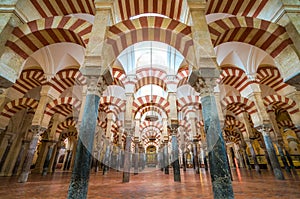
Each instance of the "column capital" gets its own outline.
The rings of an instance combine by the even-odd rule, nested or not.
[[[269,135],[271,129],[271,125],[267,124],[263,124],[265,125],[260,125],[256,127],[255,128],[261,133],[262,133],[263,136],[268,135]]]
[[[31,128],[31,132],[33,132],[33,136],[38,135],[39,136],[47,129],[38,125],[32,125]]]
[[[195,71],[192,72],[190,76],[188,81],[191,86],[198,92],[199,92],[201,97],[208,96],[213,94],[214,88],[216,85],[216,81],[220,74],[218,69],[214,68],[202,68],[202,69]]]

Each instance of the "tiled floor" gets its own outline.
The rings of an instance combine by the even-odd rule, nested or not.
[[[209,173],[202,169],[200,175],[196,175],[192,169],[185,172],[181,171],[181,183],[173,182],[172,170],[170,170],[170,175],[166,175],[159,170],[153,170],[147,169],[146,172],[135,175],[131,174],[130,183],[122,183],[122,172],[111,171],[107,174],[103,176],[101,172],[97,173],[92,172],[90,178],[88,196],[91,199],[141,199],[145,198],[162,199],[176,199],[213,198]],[[237,170],[232,170],[233,178],[233,188],[236,199],[264,199],[269,198],[292,199],[300,198],[300,179],[296,176],[290,176],[285,173],[286,180],[282,181],[276,180],[270,172],[264,170],[260,176],[254,171],[249,171],[241,169]],[[0,177],[0,198],[7,199],[55,199],[66,198],[71,173],[56,172],[54,175],[42,176],[35,174],[30,175],[28,182],[23,184],[17,183],[17,177]],[[300,170],[298,174],[300,177]]]

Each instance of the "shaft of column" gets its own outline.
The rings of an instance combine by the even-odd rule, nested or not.
[[[256,172],[260,174],[261,173],[259,164],[257,160],[257,157],[255,153],[254,149],[252,145],[252,143],[250,140],[245,142],[247,143],[250,150],[251,155],[254,163],[254,165]]]
[[[195,173],[198,174],[199,174],[199,164],[198,153],[198,149],[197,144],[198,146],[198,141],[199,140],[195,139],[193,141],[193,149],[194,165]]]
[[[276,145],[278,149],[278,151],[280,155],[282,161],[284,165],[285,169],[288,173],[291,173],[291,171],[286,159],[284,153],[280,144],[278,143],[276,143]]]
[[[178,144],[176,135],[172,135],[172,144],[173,160],[173,165],[174,181],[176,182],[180,182],[181,180],[180,173],[179,156]]]
[[[130,150],[131,146],[131,136],[128,136],[127,134],[126,140],[125,151],[124,160],[124,164],[123,179],[123,183],[129,182],[130,180],[130,173],[131,163],[130,158],[131,154]]]
[[[108,172],[109,168],[109,163],[111,151],[111,147],[109,141],[108,141],[106,146],[104,159],[103,164],[104,164],[103,167],[103,175],[104,175]]]
[[[267,151],[270,159],[274,174],[276,178],[276,179],[283,180],[284,180],[284,176],[281,170],[281,169],[275,150],[273,144],[269,135],[269,130],[268,128],[264,126],[257,127],[257,129],[262,133],[264,140]]]
[[[204,123],[204,129],[206,133],[207,146],[209,161],[211,178],[214,198],[225,198],[229,199],[234,198],[231,179],[231,175],[229,169],[225,145],[225,142],[223,138],[218,112],[218,110],[214,95],[214,88],[216,84],[216,78],[219,77],[219,71],[214,67],[209,68],[204,68],[197,71],[193,71],[189,78],[190,85],[194,87],[196,91],[200,93],[201,98],[201,102],[202,112]]]
[[[134,175],[137,175],[138,173],[139,158],[139,145],[138,147],[139,141],[137,140],[135,140],[135,151],[134,158],[135,156],[134,161]]]
[[[43,166],[43,170],[42,174],[43,176],[47,175],[48,170],[52,154],[54,146],[53,144],[49,146],[48,145],[48,150],[45,161]]]
[[[1,171],[5,161],[7,157],[11,147],[12,143],[13,142],[9,140],[3,155],[0,162],[0,171]]]
[[[231,180],[231,175],[229,172],[227,156],[226,152],[225,143],[222,135],[222,131],[220,127],[220,123],[216,106],[215,98],[212,95],[210,96],[201,97],[202,109],[204,121],[205,129],[207,136],[207,144],[208,152],[210,167],[211,178],[213,187],[214,198],[234,198]]]
[[[38,126],[32,126],[33,136],[28,148],[26,158],[23,164],[22,171],[18,179],[18,182],[21,183],[27,182],[29,173],[30,173],[30,169],[34,156],[35,150],[37,146],[40,135],[43,130]]]
[[[93,77],[91,80],[86,98],[82,120],[80,128],[79,136],[76,151],[76,155],[73,170],[69,187],[68,195],[68,199],[75,199],[79,198],[84,199],[87,195],[89,178],[91,166],[92,154],[91,154],[93,149],[94,137],[96,129],[98,110],[100,100],[100,96],[103,91],[106,88],[103,84],[100,92],[96,84],[98,83],[97,79]]]
[[[168,141],[165,141],[165,144],[163,149],[164,157],[164,168],[165,174],[169,174],[169,161],[168,146]]]

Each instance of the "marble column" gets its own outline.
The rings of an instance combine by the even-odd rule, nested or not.
[[[67,169],[68,167],[68,165],[70,160],[71,150],[67,150],[67,152],[64,163],[63,169],[64,171],[69,169]]]
[[[217,106],[213,92],[215,84],[216,79],[219,75],[219,73],[216,69],[212,68],[208,68],[203,70],[193,72],[189,80],[189,82],[201,96],[202,112],[204,123],[204,127],[206,134],[208,155],[209,159],[210,168],[210,172],[213,190],[214,198],[225,198],[229,199],[234,198],[231,179],[231,175],[229,171],[228,163],[225,145],[224,139],[222,135],[222,131],[220,126],[220,122],[218,114]]]
[[[103,164],[104,164],[103,167],[103,175],[104,175],[108,172],[109,168],[110,159],[111,151],[111,146],[109,142],[109,140],[107,140],[105,152]]]
[[[249,140],[245,140],[245,141],[247,144],[250,150],[251,155],[254,163],[254,165],[256,172],[260,174],[261,173],[259,164],[257,160],[256,154],[253,147],[252,143],[253,142]]]
[[[137,175],[138,174],[139,160],[139,145],[138,147],[139,142],[138,138],[135,137],[134,144],[135,142],[135,146],[134,161],[134,175]]]
[[[0,162],[0,171],[1,171],[5,161],[7,157],[10,150],[12,144],[12,140],[10,139],[9,139],[5,150]]]
[[[39,126],[32,126],[32,127],[31,131],[33,132],[33,136],[28,148],[26,158],[23,164],[22,171],[18,179],[18,182],[21,183],[27,182],[29,173],[30,173],[30,167],[31,167],[34,156],[35,151],[41,134],[45,129],[44,129]]]
[[[256,128],[258,129],[258,131],[262,133],[264,140],[267,151],[270,159],[274,174],[276,178],[276,179],[283,180],[284,180],[284,176],[281,170],[281,168],[278,160],[277,157],[274,147],[269,134],[269,128],[265,126],[260,126]]]
[[[56,150],[54,159],[52,167],[53,168],[51,169],[53,174],[55,171],[58,159],[61,147],[62,146],[56,146]]]
[[[100,97],[107,86],[103,76],[100,76],[98,81],[98,76],[94,75],[88,73],[93,72],[93,70],[89,71],[85,71],[88,82],[87,94],[84,107],[83,115],[80,128],[77,146],[76,151],[76,155],[70,183],[68,193],[68,199],[75,199],[82,198],[80,199],[86,198],[88,189],[88,185],[90,173],[91,166],[92,154],[94,139],[94,135],[95,135]]]
[[[164,172],[164,167],[165,169],[164,162],[165,164],[164,155],[164,144],[162,143],[160,147],[159,155],[160,159],[160,167],[162,172]]]
[[[243,147],[242,152],[242,153],[245,164],[246,165],[248,170],[251,170],[251,164],[250,164],[248,155],[245,149]]]
[[[199,146],[198,141],[198,139],[194,138],[193,141],[193,153],[194,165],[195,173],[198,174],[199,174],[199,165],[198,150],[198,144]]]
[[[26,145],[30,144],[27,141],[23,140],[22,143],[22,145],[19,152],[16,162],[14,166],[13,173],[13,175],[18,175],[19,168],[21,164],[22,160],[24,160],[24,156],[26,147]]]
[[[289,166],[283,151],[284,145],[283,140],[277,140],[275,143],[277,147],[279,153],[282,161],[284,165],[285,169],[288,173],[291,173],[291,170]]]
[[[169,160],[168,145],[168,140],[164,140],[163,154],[164,160],[164,172],[165,174],[169,174]]]
[[[130,176],[131,160],[130,162],[131,156],[131,139],[130,132],[127,131],[128,135],[126,137],[125,149],[124,162],[123,180],[122,182],[125,183],[130,181]]]
[[[172,142],[171,140],[172,144],[173,161],[173,165],[174,181],[176,182],[180,182],[181,180],[180,173],[179,156],[178,143],[177,138],[175,133],[173,133],[172,136]]]
[[[48,146],[48,150],[45,161],[43,166],[43,170],[42,174],[43,176],[47,175],[48,170],[50,162],[51,159],[54,146],[54,144],[50,144],[52,145]]]
[[[184,149],[184,145],[181,149],[182,151],[182,157],[183,171],[186,171],[186,166],[187,168],[186,161],[186,153]]]

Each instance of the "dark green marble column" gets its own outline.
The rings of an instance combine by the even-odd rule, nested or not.
[[[96,128],[98,112],[100,97],[95,94],[89,94],[86,96],[86,100],[81,124],[76,152],[75,160],[68,192],[68,199],[82,199],[86,198],[88,189],[88,185],[90,173],[92,156],[91,151],[92,153],[95,132]]]
[[[180,182],[181,180],[180,173],[179,156],[179,152],[177,139],[176,135],[172,135],[172,145],[173,161],[173,165],[174,181],[176,182]]]
[[[210,171],[213,189],[214,198],[219,199],[224,199],[222,198],[230,199],[234,197],[231,180],[231,176],[230,176],[225,145],[225,143],[222,135],[222,131],[220,127],[220,124],[217,107],[214,95],[207,95],[205,96],[201,96],[202,110],[204,122],[205,131],[207,135],[207,147],[210,167]]]
[[[276,179],[283,180],[284,180],[284,176],[281,170],[281,168],[278,160],[277,157],[273,144],[269,135],[268,129],[263,127],[258,127],[258,130],[262,133],[264,140],[267,151],[270,159],[274,174],[276,178]]]

